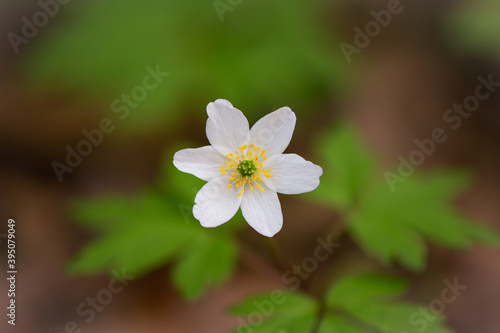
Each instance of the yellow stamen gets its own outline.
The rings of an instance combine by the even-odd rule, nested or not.
[[[241,190],[237,195],[241,197],[245,190],[245,184],[249,184],[250,191],[254,191],[254,188],[263,192],[265,191],[264,186],[258,183],[262,181],[262,177],[271,178],[270,168],[264,170],[263,162],[267,160],[266,151],[260,147],[252,143],[240,146],[232,153],[226,154],[225,156],[227,160],[224,164],[219,166],[221,174],[225,175],[229,173],[229,179],[231,183],[226,186],[229,188],[233,185]],[[240,172],[244,173],[245,177],[241,176]]]

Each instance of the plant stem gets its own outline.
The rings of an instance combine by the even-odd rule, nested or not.
[[[273,265],[267,260],[260,255],[254,252],[255,251],[244,243],[240,244],[242,262],[246,264],[247,266],[256,270],[260,274],[264,276],[271,281],[275,281],[277,283],[282,283],[281,274],[277,271],[275,266]]]
[[[324,317],[327,311],[324,298],[322,296],[322,298],[317,301],[319,301],[320,307],[318,311],[318,314],[317,319],[312,330],[311,329],[311,333],[317,333],[319,330],[321,323],[322,318]]]
[[[331,242],[337,242],[344,234],[346,230],[346,225],[345,220],[341,214],[338,218],[335,224],[334,222],[325,235],[330,238]],[[312,294],[313,294],[313,286],[317,278],[319,268],[314,271],[310,273],[309,278],[303,282],[305,290]],[[313,253],[312,249],[309,253]]]
[[[265,237],[264,242],[266,248],[274,262],[277,267],[284,272],[289,269],[290,269],[291,265],[290,261],[288,259],[284,254],[284,253],[275,238],[271,237],[272,238]]]

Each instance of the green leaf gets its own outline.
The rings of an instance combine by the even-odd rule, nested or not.
[[[468,224],[463,226],[470,235],[473,240],[478,243],[487,245],[496,246],[500,245],[500,237],[497,232],[490,229],[491,228],[485,227],[477,228],[476,225]]]
[[[416,173],[395,184],[380,183],[380,177],[373,172],[375,161],[359,141],[352,126],[340,123],[318,141],[318,153],[323,159],[322,167],[324,171],[319,188],[312,193],[314,197],[340,211],[347,223],[347,230],[358,244],[367,252],[386,264],[397,262],[414,271],[421,271],[425,268],[426,240],[449,248],[463,249],[475,242],[487,244],[499,244],[500,238],[497,233],[462,216],[452,207],[452,201],[468,184],[466,173],[447,170],[437,170],[425,176]]]
[[[185,252],[181,261],[175,267],[173,274],[173,278],[174,284],[189,301],[198,298],[206,288],[212,285],[219,286],[227,279],[233,270],[236,259],[236,246],[232,240],[226,237],[198,237],[200,238],[190,240],[192,248]]]
[[[245,324],[241,325],[231,332],[236,333],[246,329],[258,333],[274,333],[278,332],[289,333],[309,333],[316,323],[316,319],[318,308],[317,302],[309,296],[295,292],[284,292],[280,290],[275,290],[269,293],[257,295],[250,297],[229,309],[229,313],[233,315],[238,315]]]
[[[123,267],[132,275],[139,276],[168,263],[174,263],[173,276],[174,284],[186,299],[192,300],[198,297],[210,287],[221,285],[232,273],[236,259],[235,245],[232,239],[231,229],[204,229],[189,215],[179,209],[175,202],[156,192],[148,191],[133,199],[129,198],[111,197],[78,202],[74,207],[76,216],[80,221],[99,233],[100,237],[89,244],[69,263],[68,269],[70,273],[93,274],[102,271]]]
[[[112,199],[89,201],[89,210],[87,212],[85,202],[80,202],[77,207],[76,215],[80,218],[81,222],[88,221],[90,226],[95,228],[96,221],[102,224],[107,224],[107,228],[101,228],[105,233],[102,237],[88,245],[69,265],[69,271],[73,273],[88,273],[93,274],[101,270],[108,268],[126,267],[129,272],[134,275],[140,275],[158,266],[161,262],[165,261],[185,242],[196,233],[195,229],[191,225],[186,225],[180,217],[179,211],[165,203],[165,200],[153,192],[146,192],[134,201],[129,198],[123,199],[116,197]]]
[[[443,317],[430,313],[431,320],[421,311],[424,307],[420,305],[406,302],[396,301],[395,297],[405,290],[404,282],[399,279],[373,275],[358,275],[345,278],[337,282],[328,290],[326,298],[327,309],[339,314],[329,314],[323,320],[320,326],[326,333],[328,328],[331,328],[331,332],[363,332],[357,327],[371,327],[370,332],[375,328],[377,332],[390,333],[412,332],[423,329],[431,333],[447,333],[451,332],[443,326]],[[350,323],[356,320],[356,324]]]
[[[163,204],[163,200],[158,196],[153,194],[151,191],[142,196],[136,197],[125,197],[119,194],[111,194],[100,197],[99,200],[79,200],[75,201],[70,204],[70,209],[75,217],[77,222],[97,232],[111,232],[121,227],[125,224],[134,222],[145,218],[149,221],[159,219],[153,214],[148,214],[146,217],[141,215],[145,212],[151,212]],[[138,207],[132,211],[131,206]],[[127,216],[127,219],[122,219],[121,216]],[[167,206],[165,209],[169,209]]]
[[[317,199],[328,203],[339,209],[345,209],[359,200],[365,188],[371,184],[369,178],[373,170],[375,159],[368,154],[365,148],[359,141],[356,133],[353,127],[345,123],[338,125],[321,138],[316,145],[318,155],[322,157],[322,162],[321,164],[325,171],[321,179],[320,186],[312,194]]]
[[[406,283],[403,279],[389,278],[378,275],[365,275],[355,276],[336,282],[335,287],[330,289],[326,298],[326,304],[330,307],[338,306],[340,304],[352,303],[354,304],[363,303],[375,298],[384,299],[394,298],[404,292],[408,288]],[[354,294],[351,291],[356,290]]]
[[[133,197],[126,197],[122,195],[109,195],[104,197],[77,201],[71,205],[72,213],[80,224],[90,229],[99,236],[86,246],[68,265],[68,271],[75,274],[94,274],[101,271],[123,268],[130,274],[139,276],[167,264],[172,264],[171,274],[174,285],[186,300],[193,300],[199,297],[209,288],[221,286],[232,274],[237,258],[236,245],[233,238],[235,233],[242,224],[229,222],[217,228],[211,229],[204,228],[193,218],[192,211],[195,195],[204,183],[195,177],[178,171],[172,164],[173,152],[168,152],[165,156],[161,180],[155,190],[144,191]],[[236,220],[241,219],[239,215]]]
[[[348,321],[340,317],[331,315],[326,315],[322,320],[318,329],[318,333],[365,333],[365,331],[355,326]]]
[[[451,201],[457,190],[464,186],[466,177],[461,173],[437,171],[425,177],[415,174],[398,184],[393,193],[387,184],[382,184],[369,195],[356,213],[352,215],[349,227],[349,231],[362,248],[385,263],[397,261],[411,270],[420,271],[424,269],[426,251],[425,240],[429,240],[435,243],[454,249],[463,249],[475,242],[495,243],[498,238],[494,233],[486,228],[466,219],[452,208]]]

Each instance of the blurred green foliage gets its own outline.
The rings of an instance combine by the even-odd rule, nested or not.
[[[278,332],[301,333],[310,333],[315,324],[319,305],[315,299],[305,294],[297,292],[284,292],[280,290],[274,290],[273,292],[252,296],[246,299],[240,303],[231,307],[228,312],[232,315],[242,317],[244,324],[231,332],[236,333],[249,330],[256,333],[274,333]]]
[[[92,100],[112,101],[124,94],[129,94],[135,86],[141,85],[147,66],[160,69],[170,74],[157,88],[149,92],[147,98],[132,112],[124,127],[151,129],[156,125],[164,129],[174,125],[180,113],[219,98],[225,98],[241,108],[251,110],[263,107],[267,110],[287,105],[298,110],[310,112],[311,106],[324,100],[342,81],[345,63],[338,51],[327,23],[317,19],[330,6],[326,0],[305,1],[265,0],[244,1],[230,11],[225,12],[222,22],[211,0],[159,1],[150,0],[142,2],[127,0],[116,2],[93,1],[72,2],[63,8],[66,16],[58,23],[54,23],[25,59],[25,75],[28,82],[40,88],[71,92]]]
[[[494,232],[462,217],[451,207],[451,201],[467,184],[464,174],[446,170],[432,172],[426,177],[416,174],[405,180],[394,192],[375,171],[376,160],[359,140],[354,127],[340,123],[321,136],[314,146],[323,161],[324,175],[319,188],[310,197],[339,211],[346,221],[346,230],[362,248],[385,264],[397,261],[410,270],[421,271],[425,268],[426,240],[451,248],[463,248],[475,242],[498,244],[499,238]],[[121,196],[83,200],[74,205],[76,218],[101,237],[85,247],[69,266],[69,270],[75,273],[91,273],[124,266],[130,274],[138,276],[168,263],[172,263],[172,283],[187,300],[196,300],[209,288],[222,285],[233,273],[238,254],[235,233],[242,224],[231,222],[214,229],[203,229],[191,214],[195,193],[201,188],[204,182],[191,175],[179,172],[172,165],[172,152],[169,148],[164,161],[163,172],[156,188],[140,193],[132,200]],[[251,296],[230,308],[230,313],[245,320],[233,333],[245,328],[259,333],[273,333],[283,331],[298,333],[365,332],[398,333],[414,329],[416,325],[423,325],[417,314],[420,309],[418,305],[395,300],[406,290],[406,285],[402,280],[373,275],[359,275],[340,279],[330,286],[323,300],[294,291],[282,293],[280,298],[272,297],[273,293]],[[425,322],[428,333],[449,333],[439,315],[434,320]],[[253,320],[260,318],[257,326]]]
[[[490,244],[498,244],[499,238],[497,234],[487,228],[465,218],[453,209],[451,202],[466,185],[466,175],[450,170],[435,171],[426,176],[416,173],[408,178],[393,191],[380,175],[375,171],[376,160],[359,141],[353,127],[344,124],[336,127],[321,137],[316,147],[325,171],[318,189],[312,193],[312,197],[343,213],[348,232],[367,253],[376,257],[385,264],[395,261],[414,271],[425,270],[426,240],[454,249],[461,249],[475,242]]]
[[[424,320],[421,309],[426,309],[422,305],[397,300],[407,289],[406,283],[400,279],[370,274],[365,274],[346,277],[334,282],[327,292],[324,307],[315,299],[301,292],[284,292],[277,290],[262,294],[252,296],[234,306],[229,309],[230,314],[240,317],[244,322],[232,332],[249,331],[263,333],[287,332],[292,333],[362,333],[366,332],[391,333],[412,332],[416,329],[425,330],[430,333],[451,333],[443,326],[444,321],[442,316],[432,313],[428,313],[432,320]]]
[[[494,52],[497,56],[500,55],[500,2],[493,0],[484,0],[458,3],[450,13],[448,20],[448,38],[453,46],[458,50],[470,52],[482,52],[489,53]]]
[[[374,167],[375,158],[369,154],[364,146],[359,140],[355,131],[352,127],[344,123],[340,123],[329,130],[316,140],[314,148],[318,156],[322,159],[320,164],[324,170],[320,185],[313,193],[313,197],[318,201],[334,207],[337,209],[345,212],[359,201],[363,190],[371,185],[371,178]]]
[[[425,327],[422,322],[421,305],[394,300],[406,290],[406,283],[399,279],[376,275],[359,275],[344,278],[333,285],[326,294],[326,307],[329,313],[322,322],[319,333],[367,332],[371,332],[376,328],[376,332],[391,333],[411,332],[417,329],[432,333],[448,333],[452,331],[443,328],[443,318],[433,313],[432,320],[425,321]]]
[[[231,274],[234,268],[238,253],[233,234],[240,226],[236,223],[228,223],[216,229],[204,229],[193,217],[191,211],[195,193],[193,190],[203,182],[187,174],[183,174],[172,176],[172,172],[178,173],[169,159],[165,166],[167,181],[159,188],[147,190],[132,198],[119,195],[80,200],[74,204],[73,211],[77,220],[101,237],[87,245],[68,265],[68,270],[73,273],[91,274],[116,268],[125,268],[130,275],[138,276],[169,263],[174,263],[171,273],[173,285],[179,290],[185,299],[192,300],[203,294],[208,288],[221,285]]]
[[[423,271],[425,267],[426,248],[425,239],[452,249],[463,249],[475,242],[484,243],[495,243],[499,239],[493,232],[475,222],[463,217],[450,206],[451,201],[457,194],[455,187],[457,183],[462,183],[463,175],[446,172],[434,172],[426,177],[414,175],[398,186],[396,191],[392,192],[385,183],[371,192],[358,210],[353,214],[350,222],[349,231],[357,242],[368,252],[387,264],[391,261],[398,261],[407,268],[416,271]]]

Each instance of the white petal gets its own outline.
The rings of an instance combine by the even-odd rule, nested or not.
[[[233,108],[232,102],[231,104],[228,100],[222,99],[217,99],[217,100],[212,103],[214,103],[218,104],[219,103],[223,104],[231,108]]]
[[[264,236],[271,237],[281,230],[283,223],[283,218],[280,203],[276,192],[262,185],[265,190],[264,193],[256,189],[251,191],[247,187],[243,196],[243,200],[241,204],[241,209],[245,219],[251,227]]]
[[[249,138],[249,125],[248,121],[242,112],[232,106],[231,103],[226,100],[220,99],[208,104],[207,109],[208,118],[206,128],[206,134],[211,144],[220,154],[225,155],[238,149],[238,147],[248,144]]]
[[[299,194],[312,191],[318,187],[319,183],[319,179],[323,172],[322,168],[310,162],[295,154],[283,154],[270,157],[266,162],[265,168],[271,168],[271,176],[269,179],[265,178],[263,179],[268,186],[274,189],[279,193],[288,194]]]
[[[226,158],[220,154],[211,146],[206,146],[201,148],[191,149],[184,149],[179,151],[174,154],[173,163],[180,171],[192,174],[197,177],[203,180],[208,181],[221,176],[219,165],[224,165]]]
[[[260,119],[252,128],[250,132],[250,142],[266,150],[266,156],[269,157],[274,155],[283,153],[290,143],[296,123],[296,117],[293,111],[287,107],[283,107],[269,114]]]
[[[195,198],[195,205],[193,208],[193,214],[196,219],[200,221],[201,225],[205,227],[216,227],[230,220],[236,213],[241,203],[242,197],[238,197],[239,190],[233,186],[231,188],[227,188],[227,184],[231,183],[228,176],[223,176],[207,182],[197,194]]]

